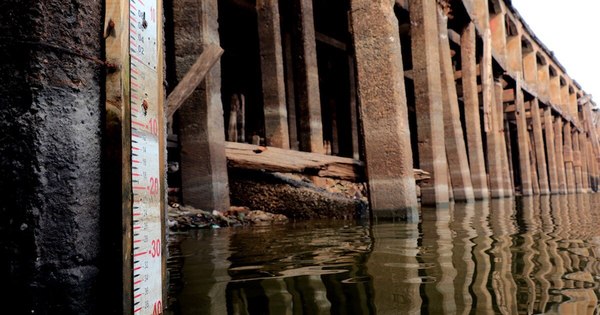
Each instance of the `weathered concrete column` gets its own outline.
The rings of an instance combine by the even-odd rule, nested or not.
[[[518,149],[519,153],[520,174],[521,182],[521,191],[523,196],[527,196],[532,194],[531,163],[529,153],[529,136],[527,128],[526,112],[523,93],[520,81],[520,76],[517,76],[516,89],[515,87],[516,99],[515,103],[516,105],[516,110],[515,112],[517,127]]]
[[[453,68],[447,27],[448,17],[443,13],[441,9],[438,9],[438,20],[441,70],[442,89],[444,113],[444,121],[446,140],[445,142],[449,173],[449,178],[451,181],[451,190],[454,201],[474,201],[474,196],[465,143],[460,118],[460,114]]]
[[[282,45],[280,25],[279,4],[278,0],[257,0],[256,5],[260,51],[263,100],[265,123],[266,145],[287,149],[290,147],[287,116],[286,99]]]
[[[419,164],[420,168],[430,173],[432,178],[421,185],[421,203],[427,205],[448,204],[448,172],[445,151],[445,143],[440,72],[439,45],[437,21],[437,3],[429,0],[409,0],[411,25],[411,47],[413,52],[413,70],[415,93],[419,158]]]
[[[565,167],[564,158],[564,152],[563,148],[564,144],[563,139],[563,127],[562,118],[559,116],[555,118],[554,127],[555,144],[556,156],[556,160],[558,179],[559,190],[561,194],[567,194],[567,184]]]
[[[418,220],[417,207],[416,186],[413,171],[413,165],[402,61],[397,19],[393,9],[394,2],[389,0],[351,0],[351,20],[353,31],[357,68],[360,111],[362,122],[362,134],[364,139],[370,203],[374,216],[401,215]]]
[[[217,63],[208,74],[199,87],[182,106],[179,112],[180,125],[181,165],[183,202],[188,205],[208,211],[215,209],[222,211],[229,209],[229,198],[227,168],[226,164],[223,113],[223,107],[221,99],[221,63]],[[219,45],[218,18],[218,0],[195,1],[191,0],[175,1],[173,5],[176,65],[177,76],[180,80],[202,52],[204,47],[211,44]]]
[[[557,169],[555,146],[554,128],[552,120],[551,108],[547,106],[544,110],[544,126],[546,142],[546,151],[548,164],[547,164],[549,176],[549,184],[550,190],[552,194],[558,194],[560,190]]]
[[[568,121],[564,126],[563,131],[563,139],[564,143],[563,147],[564,155],[564,160],[566,177],[567,191],[569,194],[577,192],[576,191],[575,176],[574,172],[573,163],[573,149],[571,129],[571,125]]]
[[[550,194],[550,189],[548,179],[547,166],[546,161],[545,148],[542,129],[539,105],[537,97],[531,101],[531,112],[533,128],[534,143],[533,144],[535,147],[535,154],[540,191],[540,194],[545,195]]]
[[[293,0],[294,24],[294,40],[295,50],[294,61],[295,89],[298,101],[297,105],[300,116],[298,129],[299,133],[300,149],[303,151],[319,153],[325,153],[323,142],[323,131],[321,113],[319,82],[313,10],[313,4],[312,0]]]
[[[494,85],[495,87],[495,100],[496,122],[498,129],[499,142],[498,142],[500,158],[501,172],[501,186],[505,197],[513,196],[513,191],[512,184],[510,163],[507,150],[508,150],[506,139],[505,126],[503,96],[503,87],[502,82],[496,81]]]
[[[103,218],[111,217],[111,210],[119,213],[115,218],[120,219],[120,209],[101,208],[102,126],[105,105],[102,93],[103,76],[106,68],[99,60],[103,59],[102,37],[104,9],[101,1],[9,0],[0,2],[0,28],[5,39],[0,47],[0,112],[0,126],[2,133],[0,143],[0,189],[3,197],[0,203],[0,277],[6,290],[2,295],[1,312],[5,314],[83,314],[95,311],[99,313],[116,313],[122,302],[112,294],[119,291],[120,282],[110,283],[114,278],[110,273],[120,278],[121,268],[109,269],[105,263],[111,261],[109,245],[102,243],[112,231],[108,228],[111,222],[103,222]],[[112,260],[121,261],[121,256],[115,256]],[[118,220],[116,233],[120,233]]]
[[[579,139],[579,131],[572,132],[573,152],[573,164],[575,177],[576,193],[580,193],[584,192],[583,184],[582,169],[582,162],[580,146]]]
[[[546,101],[550,101],[550,85],[549,66],[544,59],[539,59],[543,62],[538,62],[537,67],[537,89],[538,95]],[[540,57],[538,52],[536,52],[536,59],[544,57]]]
[[[588,139],[585,132],[579,134],[579,139],[580,153],[582,169],[582,184],[583,192],[588,193],[590,192],[589,178],[590,168],[588,158]]]
[[[529,155],[529,161],[531,162],[531,166],[530,168],[531,172],[532,186],[532,191],[534,195],[539,195],[540,193],[540,189],[538,177],[537,173],[536,152],[535,147],[533,143],[534,142],[533,135],[533,131],[530,131],[527,139],[528,143],[527,142],[529,149],[528,153]]]
[[[488,198],[489,194],[487,183],[487,177],[485,167],[484,151],[482,141],[479,108],[479,102],[477,81],[476,38],[476,30],[472,21],[464,30],[461,36],[461,51],[462,79],[465,117],[467,137],[467,143],[473,188],[476,199],[481,199]]]
[[[500,197],[504,197],[504,191],[502,187],[501,153],[499,152],[504,148],[500,148],[499,139],[499,121],[497,118],[498,112],[496,108],[495,84],[494,84],[492,64],[492,40],[489,31],[483,36],[483,56],[481,62],[481,76],[484,111],[484,125],[486,126],[487,144],[487,155],[489,174],[489,186],[491,196],[496,198]]]

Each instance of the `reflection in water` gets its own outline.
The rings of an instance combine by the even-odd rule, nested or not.
[[[598,314],[600,309],[598,300],[600,277],[600,195],[569,195],[490,200],[473,204],[455,204],[446,209],[422,209],[420,222],[379,223],[371,226],[336,222],[307,222],[278,227],[197,232],[182,243],[182,250],[186,257],[183,270],[185,286],[178,294],[175,313],[193,314],[520,314],[554,313],[559,314]]]

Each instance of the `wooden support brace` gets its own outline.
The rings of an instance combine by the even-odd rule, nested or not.
[[[209,45],[201,54],[191,68],[168,96],[166,114],[167,120],[171,120],[173,115],[189,97],[203,80],[207,74],[220,58],[224,51],[221,47],[214,45]]]

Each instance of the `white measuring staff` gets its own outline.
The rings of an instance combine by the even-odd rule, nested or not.
[[[133,260],[133,314],[162,314],[162,250],[161,197],[160,187],[161,180],[159,128],[159,108],[160,104],[158,91],[162,84],[158,82],[158,57],[158,33],[157,0],[130,0],[130,30],[129,34],[130,50],[131,116],[132,191],[133,205],[132,204]]]

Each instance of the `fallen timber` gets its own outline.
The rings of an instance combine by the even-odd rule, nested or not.
[[[349,158],[313,153],[281,149],[281,148],[260,146],[243,143],[226,142],[226,155],[229,167],[236,169],[259,170],[271,172],[290,173],[294,173],[347,180],[354,182],[362,182],[366,180],[363,162]],[[419,169],[414,169],[415,181],[422,181],[430,178],[428,173]]]

